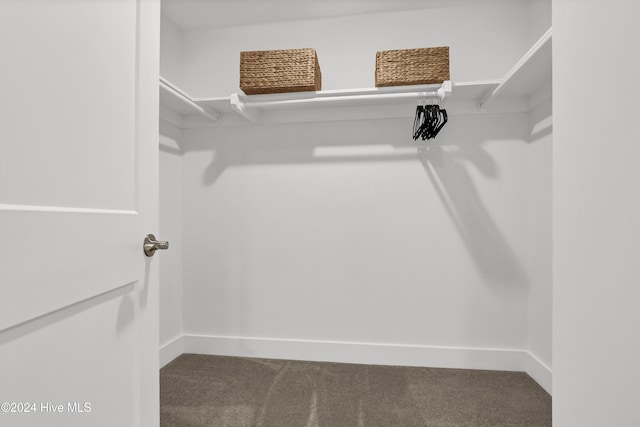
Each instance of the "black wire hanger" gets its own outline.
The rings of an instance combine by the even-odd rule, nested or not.
[[[427,97],[425,93],[425,96],[418,100],[418,104],[416,108],[416,113],[414,119],[413,131],[412,135],[414,140],[418,140],[419,137],[423,140],[432,139],[436,137],[437,135],[448,121],[448,115],[446,109],[441,109],[439,105],[436,103],[427,104],[426,99]]]

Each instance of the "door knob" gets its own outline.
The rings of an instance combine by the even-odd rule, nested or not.
[[[169,241],[157,241],[155,236],[153,234],[149,234],[145,237],[143,246],[144,252],[147,257],[152,257],[155,253],[156,250],[164,250],[168,249],[169,245]]]

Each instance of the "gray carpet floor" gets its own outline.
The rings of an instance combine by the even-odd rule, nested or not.
[[[254,427],[360,427],[469,426],[505,427],[526,426],[536,427],[551,426],[551,397],[525,373],[513,372],[362,365],[183,354],[161,370],[161,427]]]

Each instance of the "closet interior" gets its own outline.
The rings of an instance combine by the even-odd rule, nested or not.
[[[551,51],[551,0],[426,1],[368,2],[271,1],[211,2],[163,0],[161,35],[160,120],[160,235],[172,244],[160,261],[160,344],[161,366],[183,353],[191,353],[378,364],[525,371],[551,394],[551,213],[552,130]],[[238,89],[240,51],[315,47],[322,71],[322,91],[246,96]],[[374,87],[375,57],[379,50],[450,46],[451,85]],[[447,123],[433,139],[414,141],[412,128],[420,92],[447,90],[441,105],[448,113]]]

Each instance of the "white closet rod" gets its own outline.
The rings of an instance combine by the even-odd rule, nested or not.
[[[256,118],[249,110],[256,108],[268,108],[289,107],[318,104],[336,104],[361,101],[378,101],[382,102],[403,99],[416,99],[433,97],[443,100],[452,93],[452,81],[446,81],[439,85],[428,85],[437,90],[425,91],[426,87],[415,86],[407,87],[390,87],[378,89],[340,91],[307,92],[292,93],[288,94],[256,95],[232,94],[230,100],[232,108],[247,119],[254,122]]]
[[[443,101],[451,92],[452,86],[451,81],[445,81],[438,90],[430,91],[394,92],[392,88],[388,88],[388,93],[383,93],[377,92],[369,93],[351,94],[347,92],[340,93],[339,91],[329,92],[317,92],[310,95],[300,95],[288,94],[289,97],[284,99],[262,100],[258,100],[246,95],[238,94],[238,99],[248,107],[272,107],[302,104],[328,103],[332,102],[336,103],[354,101],[382,101],[412,98],[417,99],[423,97],[436,97]]]

